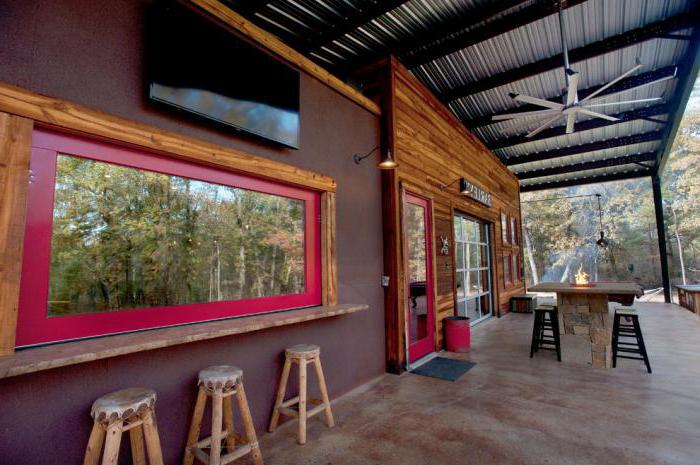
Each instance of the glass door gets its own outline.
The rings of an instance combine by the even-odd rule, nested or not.
[[[472,325],[492,315],[491,271],[489,233],[489,225],[457,213],[454,217],[455,253],[457,296],[457,315],[469,317]]]
[[[406,270],[408,290],[406,303],[408,323],[407,327],[409,344],[408,351],[410,363],[434,351],[435,346],[434,329],[433,289],[432,264],[432,248],[430,204],[428,200],[406,193],[403,208],[405,234]]]

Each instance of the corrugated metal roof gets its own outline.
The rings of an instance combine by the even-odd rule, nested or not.
[[[526,134],[543,123],[543,119],[516,119],[491,123],[487,120],[492,114],[513,111],[521,106],[509,96],[510,91],[550,100],[562,95],[565,82],[562,64],[544,65],[531,75],[510,77],[511,72],[559,55],[562,51],[559,22],[550,0],[414,0],[402,2],[386,0],[227,0],[230,4],[261,26],[282,37],[330,70],[345,70],[391,53],[412,66],[411,71],[445,103],[484,143],[499,146],[498,141]],[[636,75],[679,65],[682,71],[696,45],[692,41],[673,38],[667,34],[690,35],[695,31],[674,25],[671,31],[655,31],[644,36],[644,40],[633,40],[596,51],[578,62],[573,59],[578,50],[588,50],[615,36],[663,21],[698,16],[698,0],[568,0],[572,6],[564,11],[568,45],[572,60],[572,68],[580,73],[579,90],[606,84],[633,67],[638,60],[645,65]],[[516,163],[517,158],[573,146],[617,139],[662,129],[676,108],[669,108],[669,114],[655,114],[652,120],[636,119],[565,135],[551,133],[548,137],[494,150],[517,173],[660,150],[661,141],[637,143],[540,161]],[[679,86],[678,76],[603,100],[607,102],[662,97],[660,103],[675,102]],[[644,169],[634,164],[590,170],[585,176],[615,174]],[[652,103],[602,106],[595,111],[613,114],[644,108]],[[523,179],[522,186],[570,178],[572,174]],[[462,86],[474,87],[476,91],[463,96],[446,98]],[[500,75],[506,83],[493,88],[478,85]],[[563,125],[563,119],[552,124],[558,128]],[[697,27],[698,18],[686,27]],[[580,116],[578,122],[587,121],[590,117]],[[476,42],[469,37],[487,38]],[[540,17],[530,12],[543,11]]]

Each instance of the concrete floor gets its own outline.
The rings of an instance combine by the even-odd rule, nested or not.
[[[533,359],[528,358],[532,315],[517,314],[487,321],[472,329],[472,351],[465,357],[479,364],[455,383],[411,374],[399,376],[387,375],[376,382],[339,399],[333,405],[337,427],[327,430],[320,415],[309,421],[308,444],[299,447],[294,440],[296,423],[286,423],[273,434],[260,434],[261,446],[266,465],[438,465],[519,464],[526,465],[551,465],[586,464],[605,465],[700,464],[700,318],[676,305],[637,304],[654,374],[647,374],[641,361],[620,360],[616,370],[604,370],[558,363],[551,352],[540,353]]]

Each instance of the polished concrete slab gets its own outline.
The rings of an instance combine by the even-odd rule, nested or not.
[[[308,443],[302,447],[295,443],[295,423],[287,423],[274,433],[259,435],[266,465],[458,465],[498,464],[503,465],[606,465],[700,464],[700,318],[675,305],[642,303],[637,305],[654,373],[647,374],[642,362],[620,360],[616,369],[609,370],[558,363],[553,352],[540,353],[530,360],[529,351],[532,315],[516,314],[487,321],[473,328],[473,349],[469,354],[458,356],[478,363],[456,383],[410,374],[399,376],[387,375],[376,382],[339,399],[333,405],[337,426],[331,430],[324,426],[322,415],[309,421]]]

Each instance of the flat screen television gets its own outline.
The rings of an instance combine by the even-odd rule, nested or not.
[[[174,2],[164,2],[153,5],[147,16],[147,47],[146,54],[149,98],[155,101],[293,148],[300,148],[299,72],[295,70],[241,39],[225,28]]]

